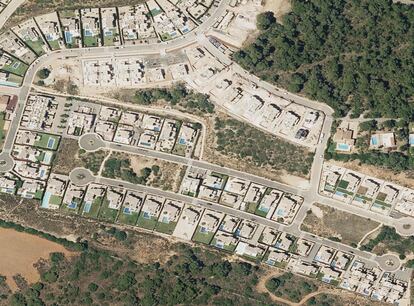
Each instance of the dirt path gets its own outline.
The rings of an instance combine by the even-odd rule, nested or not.
[[[278,269],[276,273],[273,268],[272,270],[267,271],[269,272],[262,277],[261,277],[257,285],[256,284],[256,289],[261,293],[265,293],[269,294],[270,298],[275,302],[283,303],[290,306],[298,306],[302,305],[308,301],[311,298],[320,294],[325,294],[323,293],[330,294],[334,294],[334,291],[329,289],[320,289],[305,296],[298,302],[293,302],[289,300],[279,297],[270,292],[269,291],[266,287],[266,282],[273,277],[276,277],[286,272],[279,270]]]

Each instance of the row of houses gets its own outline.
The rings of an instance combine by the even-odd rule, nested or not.
[[[324,163],[319,190],[322,195],[336,199],[345,203],[362,207],[378,213],[387,215],[394,211],[410,216],[414,216],[414,190],[389,182],[354,171],[327,163]]]
[[[1,51],[0,56],[0,85],[19,86],[28,67],[38,57],[50,52],[67,48],[132,45],[146,43],[156,43],[173,39],[186,34],[198,26],[210,14],[209,11],[215,1],[208,2],[195,0],[186,1],[184,6],[174,4],[167,0],[150,0],[144,3],[132,6],[101,8],[87,8],[78,10],[62,11],[42,15],[26,20],[0,36]]]
[[[212,171],[195,167],[189,167],[181,185],[181,192],[182,194],[217,203],[274,220],[283,224],[290,224],[294,219],[298,210],[303,202],[303,198],[299,196],[282,192],[282,191],[264,186],[260,184],[236,177],[229,176]]]
[[[320,280],[343,289],[349,290],[376,300],[396,304],[405,297],[408,289],[408,281],[392,273],[385,273],[375,265],[358,258],[351,254],[292,235],[288,233],[260,225],[252,221],[193,205],[138,191],[92,183],[82,187],[72,184],[67,176],[52,174],[49,178],[41,204],[43,208],[59,210],[65,213],[78,214],[85,217],[134,226],[186,240],[190,240],[212,246],[256,262],[262,261],[267,265],[289,270],[295,273]]]

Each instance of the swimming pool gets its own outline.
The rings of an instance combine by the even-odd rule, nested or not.
[[[51,197],[51,193],[49,192],[45,192],[41,205],[42,208],[49,208],[49,202]]]
[[[65,39],[66,43],[71,44],[72,42],[72,34],[69,32],[64,32]]]
[[[49,164],[51,163],[51,161],[53,154],[50,152],[46,152],[44,156],[43,161],[44,163]]]
[[[350,150],[350,146],[349,145],[344,143],[341,143],[337,145],[337,148],[342,151],[348,151]]]
[[[89,213],[92,206],[92,203],[90,202],[86,202],[83,209],[83,212],[88,213]]]
[[[378,137],[376,136],[371,136],[371,145],[376,146],[378,145]]]
[[[55,140],[54,138],[50,137],[49,138],[47,144],[47,148],[51,149],[54,148]]]

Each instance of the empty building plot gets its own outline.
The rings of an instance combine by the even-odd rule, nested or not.
[[[78,10],[70,10],[65,11],[59,11],[59,17],[63,34],[64,41],[67,48],[78,48],[82,47],[82,36],[81,21],[80,14]]]
[[[48,46],[45,42],[43,38],[42,34],[36,23],[33,19],[29,19],[12,28],[12,31],[38,55],[36,56],[40,56],[50,51]]]
[[[48,14],[38,16],[34,18],[51,50],[58,50],[64,48],[64,40],[62,34],[63,33],[61,28],[59,19],[57,13],[53,12]]]
[[[27,64],[31,64],[37,57],[36,53],[35,53],[15,34],[11,31],[8,31],[0,36],[0,45],[3,50],[24,62]]]
[[[103,43],[104,46],[117,46],[121,44],[121,40],[119,32],[119,20],[117,10],[114,6],[113,8],[101,8],[100,11],[102,27],[102,31]]]
[[[145,3],[140,5],[119,7],[118,9],[119,15],[119,25],[121,33],[122,40],[125,45],[129,45],[134,44],[147,42],[148,43],[156,42],[158,39],[158,37],[152,22],[151,16],[147,7]]]
[[[102,45],[101,40],[101,29],[99,12],[99,8],[87,8],[79,10],[80,12],[82,29],[83,47],[98,47]]]

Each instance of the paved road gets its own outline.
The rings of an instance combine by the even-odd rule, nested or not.
[[[340,243],[312,235],[306,232],[302,232],[296,227],[282,225],[272,220],[252,214],[219,204],[200,199],[194,198],[173,192],[162,190],[156,188],[134,184],[119,180],[95,176],[95,183],[98,183],[114,187],[124,188],[155,195],[199,206],[204,208],[218,211],[255,222],[260,225],[271,227],[308,240],[314,242],[316,246],[325,245],[340,250],[344,252],[351,253],[366,260],[378,263],[385,271],[394,271],[396,267],[395,266],[389,266],[387,261],[370,253],[362,251]],[[399,266],[399,260],[394,256],[387,256],[388,259],[393,259]],[[308,258],[308,260],[313,260],[313,258]],[[314,249],[318,249],[318,247],[314,247]]]
[[[0,29],[3,28],[3,27],[6,22],[11,16],[18,7],[23,4],[25,0],[11,0],[11,1],[6,7],[0,14]]]
[[[106,143],[106,146],[114,150],[118,150],[167,160],[184,164],[192,164],[198,167],[204,168],[253,181],[261,184],[304,196],[305,200],[293,224],[289,226],[284,226],[274,221],[221,205],[198,199],[192,198],[179,194],[148,187],[100,177],[94,180],[110,186],[116,186],[136,190],[140,190],[227,213],[243,218],[253,220],[260,224],[289,232],[297,236],[303,237],[318,244],[325,244],[344,251],[353,253],[368,260],[374,260],[383,266],[384,261],[371,254],[351,248],[340,243],[317,237],[301,231],[299,226],[307,211],[313,202],[319,202],[349,212],[379,221],[385,224],[394,225],[399,222],[394,219],[352,206],[346,206],[342,203],[318,195],[318,187],[324,158],[319,157],[323,154],[332,123],[332,109],[328,106],[281,90],[268,83],[261,80],[236,66],[241,73],[269,91],[295,102],[324,112],[326,116],[322,130],[325,136],[317,146],[312,171],[310,189],[305,191],[296,187],[270,181],[256,176],[204,162],[155,151],[111,143]],[[168,42],[156,44],[115,47],[106,47],[57,51],[46,55],[36,60],[29,69],[26,75],[22,86],[19,90],[13,89],[13,93],[18,94],[19,100],[15,116],[4,144],[4,149],[0,158],[7,162],[6,154],[10,154],[17,130],[23,111],[36,71],[50,62],[64,57],[89,58],[96,58],[102,56],[107,56],[112,53],[118,56],[134,56],[148,54],[156,54],[160,55],[166,52],[173,52],[200,41],[207,42],[203,35],[223,12],[229,0],[224,0],[208,20],[191,33],[181,38]],[[93,179],[89,175],[83,175],[82,170],[78,169],[72,173],[72,179],[79,180],[86,184]],[[219,52],[213,51],[224,63],[228,62],[229,58]],[[0,162],[0,172],[2,167]]]

